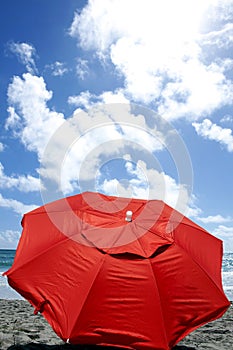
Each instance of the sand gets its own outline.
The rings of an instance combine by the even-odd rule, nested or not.
[[[66,344],[64,344],[60,338],[58,338],[50,326],[40,314],[36,315],[33,314],[33,309],[28,302],[20,300],[6,300],[0,299],[0,350],[31,350],[42,349],[46,350],[65,349],[77,349],[88,350],[93,349],[93,347],[87,346],[73,346]],[[173,350],[233,350],[233,304],[221,319],[208,323],[184,338]],[[102,347],[94,347],[95,350]]]

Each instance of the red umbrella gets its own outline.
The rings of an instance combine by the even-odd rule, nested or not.
[[[81,194],[56,201],[25,214],[22,222],[23,232],[17,250],[14,264],[6,273],[9,284],[35,307],[35,312],[40,311],[63,340],[75,344],[93,344],[119,346],[136,349],[170,349],[189,333],[198,327],[223,315],[230,304],[223,291],[221,282],[222,242],[194,223],[161,201],[154,200],[150,201],[106,196],[90,192]]]

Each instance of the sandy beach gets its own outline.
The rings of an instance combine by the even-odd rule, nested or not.
[[[40,315],[33,315],[33,309],[28,302],[20,300],[6,300],[0,299],[0,350],[21,350],[52,349],[50,350],[61,349],[74,349],[78,348],[87,349],[91,346],[73,346],[66,344],[59,338],[56,335],[45,319]],[[181,350],[229,350],[233,349],[233,306],[232,304],[222,318],[205,325],[193,332],[181,341],[174,349]]]

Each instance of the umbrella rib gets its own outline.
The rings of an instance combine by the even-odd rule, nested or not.
[[[150,232],[160,238],[162,237],[163,239],[168,241],[169,243],[173,243],[174,241],[174,240],[171,236],[171,238],[166,236],[166,238],[163,234],[162,236],[160,231],[158,234],[155,230],[151,230],[150,228],[145,228],[144,226],[137,223],[138,226],[144,229],[148,232]]]
[[[90,285],[86,294],[86,296],[81,306],[78,314],[74,322],[72,327],[71,328],[69,339],[70,337],[71,339],[71,335],[75,326],[77,323],[84,306],[86,303],[89,296],[94,283],[96,280],[103,265],[104,264],[106,255],[104,253],[101,260],[100,260],[98,268],[93,279],[91,284]]]
[[[77,233],[75,233],[73,234],[68,236],[64,235],[64,237],[59,241],[54,244],[48,248],[41,251],[29,259],[27,260],[22,264],[17,267],[18,268],[16,269],[21,268],[27,264],[42,256],[52,249],[56,248],[58,246],[71,239],[72,239],[72,237],[77,235]],[[95,244],[87,239],[85,235],[84,235],[81,231],[80,236],[86,239],[89,245],[92,245],[92,247],[98,248]],[[14,265],[8,270],[8,271],[13,269],[14,267]],[[101,252],[103,251],[99,249]],[[79,243],[78,241],[77,244]],[[81,242],[80,244],[82,244]]]
[[[166,330],[164,316],[162,310],[162,304],[159,291],[158,287],[157,287],[158,285],[154,272],[152,266],[151,259],[149,258],[147,259],[152,273],[152,276],[155,282],[155,286],[156,285],[158,293],[157,293],[159,297],[160,303],[159,302],[162,319],[164,332],[164,334],[166,342],[167,345],[168,343],[168,338],[165,328]]]
[[[160,304],[159,302],[161,312],[163,325],[165,340],[166,340],[166,344],[168,344],[168,339],[165,329],[165,323],[163,314],[161,306],[162,304],[161,305],[161,300],[159,292],[159,289],[157,288],[159,298],[160,302]],[[151,269],[152,276],[155,282],[155,285],[158,286],[157,280],[156,280],[154,272],[152,267],[151,260],[150,258],[146,258],[147,262],[148,261],[150,269]],[[145,252],[145,251],[139,239],[138,240],[138,241],[143,251]],[[135,234],[138,239],[138,236],[136,232],[135,233]],[[151,232],[153,232],[152,230]]]
[[[201,265],[192,257],[192,259],[195,263],[195,264],[199,266],[199,267],[211,281],[217,288],[219,291],[220,292],[222,293],[222,291],[216,283],[209,275]],[[207,231],[201,227],[197,225],[202,232],[212,237],[212,235]],[[175,242],[175,239],[172,239],[172,244],[173,242],[188,255],[185,249],[180,246],[180,245]],[[161,237],[159,234],[152,230],[148,229],[146,230],[149,231],[158,236]],[[189,227],[193,227],[193,225],[191,225],[188,223],[182,223],[182,225],[189,226]],[[171,242],[168,237],[165,237],[163,236],[164,239],[167,239],[167,241]],[[143,225],[137,225],[139,226],[144,228]],[[220,240],[216,237],[213,237],[217,240]],[[143,247],[142,248],[143,250]]]
[[[195,259],[196,258],[191,257],[192,260],[200,269],[212,283],[213,284],[214,284],[218,291],[218,292],[222,294],[222,291],[216,283],[210,276],[207,272]],[[178,244],[175,242],[174,242],[176,246],[184,252],[185,252],[186,255],[190,258],[190,257],[186,250]]]
[[[17,266],[17,270],[21,268],[29,263],[30,263],[39,257],[43,256],[45,254],[49,251],[53,249],[62,244],[70,239],[70,237],[66,236],[68,237],[65,237],[61,240],[48,248],[40,252],[24,262],[23,264]],[[13,265],[8,271],[13,270],[14,270],[14,263]],[[6,273],[7,274],[7,270]]]
[[[218,238],[212,235],[202,227],[195,223],[179,222],[177,226],[180,225],[182,225],[194,228],[199,228],[197,229],[203,232],[203,233],[215,238],[216,240],[220,240]]]

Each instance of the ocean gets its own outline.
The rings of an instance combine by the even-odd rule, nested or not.
[[[0,299],[21,299],[23,298],[8,285],[6,277],[2,276],[2,273],[10,268],[13,263],[15,254],[15,250],[0,250]],[[225,253],[223,257],[222,272],[222,277],[223,287],[226,295],[230,301],[233,301],[233,252],[231,253]]]

